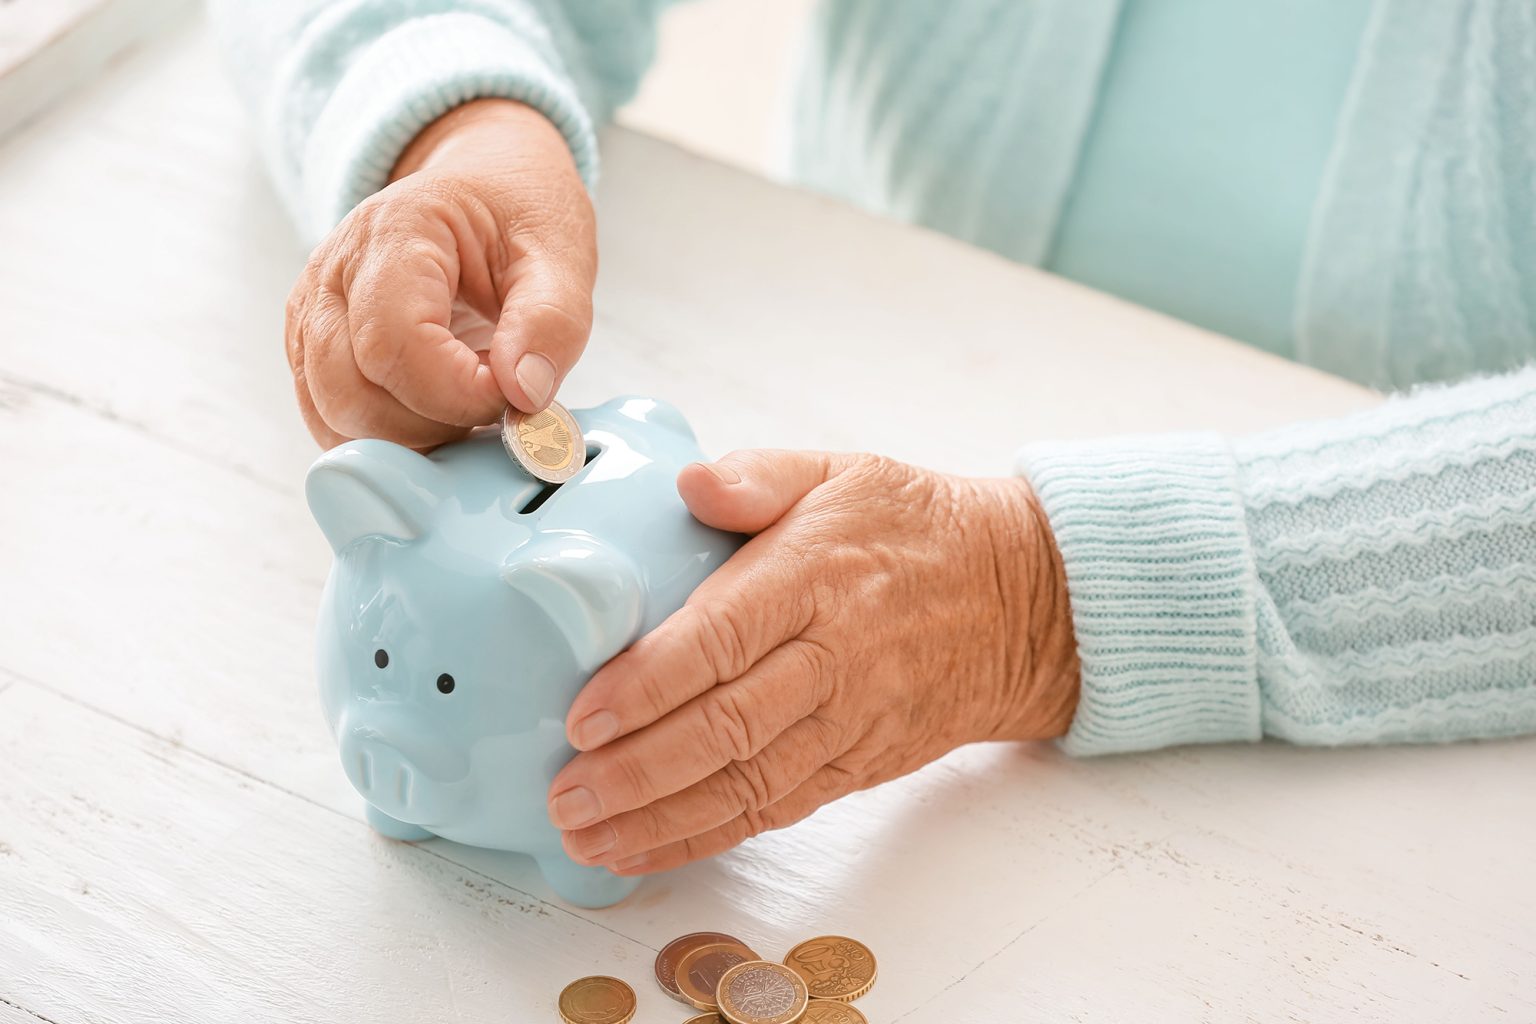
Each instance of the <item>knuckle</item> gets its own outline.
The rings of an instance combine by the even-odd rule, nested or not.
[[[749,666],[744,634],[744,622],[742,616],[731,604],[715,603],[700,610],[698,617],[698,636],[705,659],[719,682],[733,680],[745,672]]]
[[[772,792],[764,768],[759,759],[729,762],[720,772],[722,782],[731,804],[742,810],[760,810],[772,802]]]
[[[621,755],[609,759],[600,774],[597,785],[602,789],[626,794],[630,803],[642,805],[656,795],[655,779],[644,759]]]
[[[759,749],[753,715],[742,705],[742,700],[729,686],[719,687],[701,707],[707,749],[716,751],[716,760],[726,762],[747,760],[755,755]]]

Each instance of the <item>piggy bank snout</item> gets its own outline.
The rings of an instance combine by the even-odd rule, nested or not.
[[[387,728],[371,721],[345,724],[340,735],[341,756],[346,775],[358,792],[372,805],[397,820],[426,826],[448,820],[463,802],[469,782],[469,760],[444,739],[401,727]]]

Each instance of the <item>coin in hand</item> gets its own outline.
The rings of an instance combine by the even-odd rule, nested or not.
[[[858,998],[873,988],[877,966],[873,954],[862,942],[842,936],[821,936],[800,943],[791,949],[784,961],[805,983],[812,998],[850,1001]]]
[[[636,1013],[637,1001],[633,989],[620,979],[604,976],[592,976],[579,979],[567,985],[558,998],[559,1013],[565,1024],[627,1024]]]
[[[764,961],[746,961],[730,968],[720,979],[717,992],[719,1014],[731,1024],[792,1024],[800,1019],[807,1009],[809,999],[806,985],[799,975],[783,965]]]
[[[503,416],[502,437],[504,445],[510,456],[532,476],[547,483],[560,483],[568,480],[581,470],[586,460],[586,447],[580,428],[572,414],[557,402],[551,402],[547,408],[537,413],[528,414],[509,406]]]
[[[732,944],[747,952],[752,953],[741,941],[730,935],[717,932],[698,932],[681,936],[668,943],[657,955],[654,966],[655,976],[659,986],[672,998],[681,1002],[688,1002],[678,987],[677,978],[678,968],[685,956],[702,946],[721,943]],[[758,959],[753,953],[745,959]]]

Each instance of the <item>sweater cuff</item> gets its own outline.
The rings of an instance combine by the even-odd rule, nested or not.
[[[583,179],[591,188],[597,174],[597,148],[593,124],[557,57],[541,52],[536,44],[547,39],[527,38],[485,18],[471,14],[453,13],[414,18],[384,34],[360,53],[337,84],[312,130],[302,159],[301,224],[309,238],[319,239],[363,199],[382,188],[402,152],[422,129],[452,108],[477,98],[503,98],[523,102],[542,112],[563,134]]]
[[[1224,439],[1216,435],[1155,435],[1102,441],[1032,445],[1019,453],[1017,469],[1029,478],[1042,503],[1063,558],[1082,673],[1079,706],[1063,747],[1069,754],[1084,755],[1143,750],[1178,744],[1259,739],[1261,731],[1256,665],[1256,576],[1232,458]]]

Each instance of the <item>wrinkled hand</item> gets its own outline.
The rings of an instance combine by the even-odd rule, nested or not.
[[[580,752],[551,784],[550,813],[572,858],[627,874],[660,871],[725,850],[764,830],[787,826],[842,795],[903,775],[968,741],[1049,737],[1064,734],[1076,704],[1078,671],[1060,559],[1028,484],[1021,480],[971,480],[944,476],[871,456],[751,450],[683,470],[677,486],[692,512],[707,525],[757,535],[699,588],[684,607],[599,671],[579,695],[567,720],[568,737]]]
[[[325,448],[355,437],[377,437],[420,448],[444,443],[500,416],[508,403],[530,413],[546,406],[582,352],[590,331],[596,248],[593,209],[563,137],[539,112],[510,100],[479,100],[457,108],[425,129],[402,155],[390,185],[363,202],[317,247],[287,300],[286,347],[302,413],[311,432]]]

